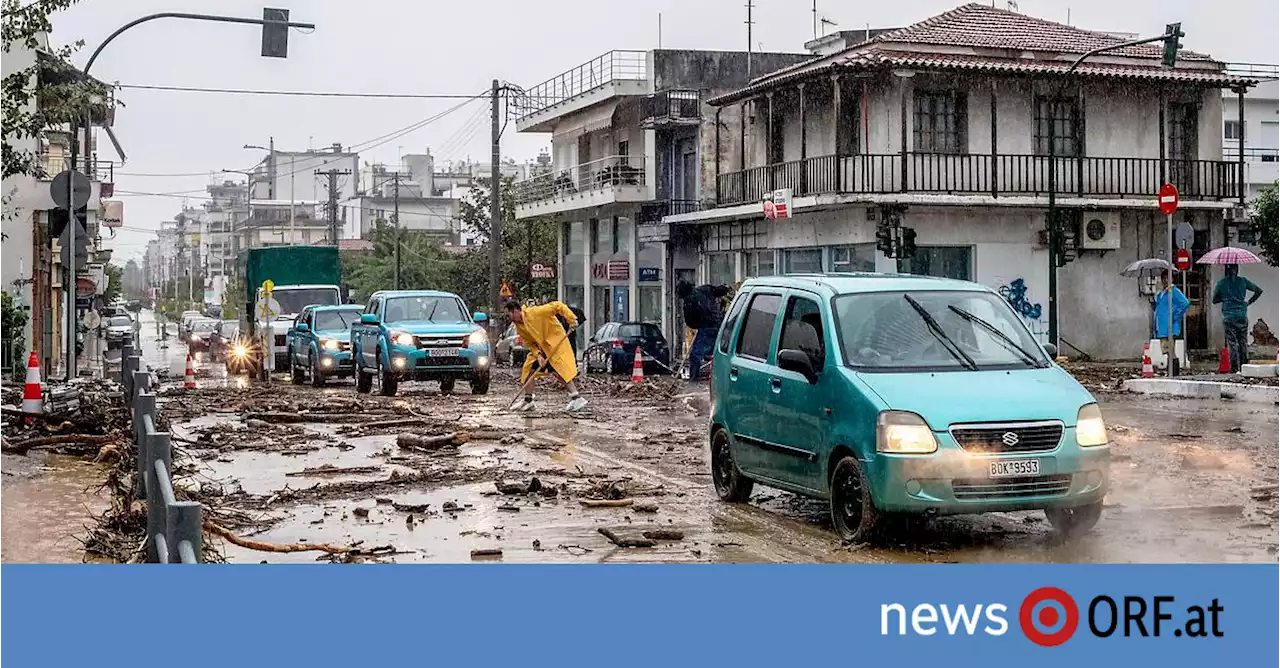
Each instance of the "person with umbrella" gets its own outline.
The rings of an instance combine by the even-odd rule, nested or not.
[[[1231,373],[1239,373],[1242,366],[1248,358],[1248,307],[1258,300],[1263,293],[1262,289],[1248,279],[1239,275],[1239,264],[1225,264],[1225,276],[1217,282],[1212,297],[1212,303],[1220,304],[1230,362]],[[1252,291],[1252,295],[1246,302],[1245,295],[1246,291]]]
[[[1189,300],[1182,291],[1172,284],[1171,274],[1167,269],[1160,272],[1161,286],[1161,292],[1157,294],[1154,304],[1155,338],[1160,339],[1170,338],[1170,325],[1172,329],[1172,337],[1182,337],[1182,324],[1183,318],[1190,304]],[[1172,308],[1172,318],[1170,318],[1170,308]],[[1170,355],[1172,356],[1172,341]]]

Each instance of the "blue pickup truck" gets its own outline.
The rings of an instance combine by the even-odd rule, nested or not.
[[[314,386],[322,386],[327,378],[351,376],[354,368],[352,363],[350,333],[352,326],[359,322],[363,308],[358,305],[337,306],[309,305],[301,310],[294,324],[286,334],[286,350],[291,379],[294,384],[302,384],[309,377]]]
[[[378,291],[372,295],[357,324],[353,326],[350,334],[357,393],[370,393],[375,375],[379,380],[380,394],[393,397],[401,380],[439,381],[442,392],[452,392],[456,380],[468,380],[473,394],[487,394],[490,382],[491,347],[484,326],[488,317],[482,313],[471,315],[462,299],[453,293],[421,290]]]

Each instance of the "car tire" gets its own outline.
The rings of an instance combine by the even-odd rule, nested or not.
[[[605,353],[604,372],[609,375],[614,375],[616,371],[613,352],[607,350]]]
[[[321,371],[313,353],[310,353],[308,359],[310,371],[310,376],[311,384],[315,387],[323,387],[325,383],[325,377]]]
[[[441,381],[440,384],[440,392],[443,394],[450,394],[454,392],[456,379],[449,378]]]
[[[472,394],[479,395],[484,395],[488,393],[490,382],[490,376],[486,374],[481,377],[476,378],[470,381],[470,386]]]
[[[398,381],[390,369],[383,369],[380,354],[377,359],[377,368],[379,379],[379,392],[382,396],[393,397],[396,395],[398,387]]]
[[[1096,524],[1100,518],[1102,509],[1102,501],[1086,505],[1071,507],[1048,508],[1044,510],[1046,518],[1058,534],[1068,538],[1074,538],[1089,532]]]
[[[718,497],[723,501],[735,503],[744,503],[749,500],[754,485],[753,481],[745,477],[738,468],[733,458],[728,433],[725,429],[718,429],[713,433],[711,441],[711,469],[713,484]]]
[[[831,473],[830,488],[830,510],[834,529],[842,541],[851,543],[866,542],[877,534],[881,521],[882,514],[874,505],[869,482],[861,465],[855,457],[845,456],[837,462]]]
[[[373,378],[371,374],[367,372],[357,363],[354,370],[355,378],[355,388],[357,393],[362,394],[369,394],[372,389]]]
[[[292,349],[288,349],[288,355],[291,379],[291,383],[295,385],[303,385],[306,381],[304,370],[297,365]]]

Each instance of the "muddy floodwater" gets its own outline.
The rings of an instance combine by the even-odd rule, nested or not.
[[[83,539],[94,516],[107,507],[109,501],[99,489],[106,467],[77,458],[54,455],[15,456],[6,454],[3,458],[3,483],[1,489],[3,534],[0,538],[0,561],[7,563],[80,563],[84,560]]]

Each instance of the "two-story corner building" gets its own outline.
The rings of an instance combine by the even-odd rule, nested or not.
[[[1161,44],[1133,46],[1093,56],[1066,77],[1074,59],[1092,49],[1120,43],[1122,39],[972,3],[802,64],[757,78],[747,86],[708,101],[742,124],[722,127],[718,140],[744,146],[736,160],[723,151],[714,168],[716,209],[664,217],[674,238],[682,227],[700,240],[701,280],[725,284],[766,273],[866,270],[939,275],[982,282],[1007,296],[1041,338],[1047,340],[1051,298],[1047,221],[1051,187],[1064,229],[1067,264],[1057,271],[1060,337],[1065,352],[1084,351],[1096,358],[1136,358],[1152,332],[1149,286],[1119,274],[1128,263],[1141,258],[1169,256],[1166,221],[1156,210],[1156,194],[1163,181],[1173,182],[1182,194],[1177,219],[1195,226],[1194,255],[1222,244],[1242,202],[1242,164],[1223,157],[1221,89],[1244,92],[1255,80],[1227,74],[1221,64],[1204,55],[1182,51],[1175,67],[1161,67]],[[1197,265],[1189,278],[1191,348],[1217,347],[1222,339],[1219,318],[1208,314],[1205,302],[1217,270]],[[906,207],[893,217],[916,232],[917,251],[910,257],[891,259],[876,250],[876,225],[890,210]],[[761,209],[764,194],[782,189],[792,192],[792,218],[765,220]]]
[[[560,300],[582,309],[588,318],[579,331],[590,333],[606,322],[636,320],[659,323],[673,341],[679,309],[673,309],[673,281],[696,276],[697,244],[673,240],[658,223],[664,214],[696,210],[711,202],[715,182],[709,159],[720,151],[731,161],[735,151],[729,142],[716,143],[715,124],[733,123],[734,110],[714,114],[704,100],[748,84],[749,72],[762,73],[810,60],[809,54],[660,50],[645,51],[612,51],[532,87],[514,99],[517,131],[551,133],[551,170],[518,183],[516,219],[546,216],[559,223],[560,256],[556,262]]]

